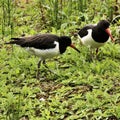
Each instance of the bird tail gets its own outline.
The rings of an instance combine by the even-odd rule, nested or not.
[[[14,44],[21,45],[24,41],[24,39],[22,38],[11,38],[12,41],[4,43],[7,44]]]

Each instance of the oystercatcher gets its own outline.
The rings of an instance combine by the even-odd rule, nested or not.
[[[78,31],[78,38],[80,39],[80,43],[84,45],[89,47],[90,48],[96,48],[96,55],[98,52],[98,48],[102,46],[108,41],[109,38],[109,36],[114,43],[114,40],[111,33],[110,28],[109,29],[110,23],[106,20],[102,20],[100,21],[99,21],[97,25],[88,25],[84,27]]]
[[[11,37],[12,41],[5,43],[8,44],[16,44],[24,48],[31,53],[35,55],[40,57],[40,61],[38,63],[38,68],[37,77],[39,80],[39,74],[40,74],[39,70],[40,68],[41,62],[43,63],[45,67],[47,67],[45,63],[45,59],[54,57],[55,56],[59,56],[57,55],[62,54],[67,50],[65,49],[69,46],[73,48],[78,52],[81,52],[72,44],[71,39],[71,38],[67,36],[60,36],[60,37],[56,35],[52,34],[51,34],[45,33],[47,34],[42,34],[36,35],[29,37],[16,38],[12,38]]]

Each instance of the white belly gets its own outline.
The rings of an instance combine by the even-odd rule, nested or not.
[[[106,43],[99,43],[93,40],[92,36],[91,38],[92,34],[91,36],[92,32],[92,30],[90,28],[88,31],[88,35],[82,38],[80,38],[79,34],[78,37],[79,37],[81,44],[82,44],[91,48],[98,48],[104,45]]]
[[[59,50],[59,46],[58,42],[55,42],[56,45],[55,48],[48,49],[44,49],[40,50],[42,49],[38,49],[31,47],[27,47],[26,50],[35,55],[39,57],[44,60],[44,59],[49,58],[51,58],[59,55],[60,54]]]

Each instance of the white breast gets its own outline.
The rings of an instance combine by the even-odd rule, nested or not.
[[[92,29],[89,29],[88,31],[88,35],[85,36],[81,38],[78,34],[78,36],[80,40],[81,44],[82,44],[91,48],[97,48],[104,45],[104,43],[99,43],[93,40],[92,35]]]
[[[38,49],[31,47],[27,47],[26,50],[35,55],[40,57],[40,58],[44,60],[44,59],[49,58],[51,58],[60,54],[59,50],[59,46],[58,42],[55,41],[54,44],[56,45],[55,48],[47,49]]]

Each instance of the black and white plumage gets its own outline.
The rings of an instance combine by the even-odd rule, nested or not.
[[[47,34],[43,34],[35,35],[30,37],[16,38],[10,38],[13,40],[5,44],[16,44],[24,48],[31,53],[41,58],[40,59],[40,60],[38,64],[38,69],[37,78],[39,78],[39,70],[41,62],[46,66],[45,61],[45,59],[54,57],[64,53],[65,52],[67,47],[69,46],[73,48],[77,51],[80,52],[72,43],[70,37],[66,36],[60,36],[60,37],[56,35],[52,34],[49,34],[45,33]]]
[[[98,48],[102,46],[108,41],[109,37],[111,38],[114,43],[114,40],[111,34],[109,26],[110,26],[110,23],[109,22],[105,20],[100,20],[102,21],[99,21],[97,25],[88,25],[79,30],[78,34],[78,38],[80,39],[81,44],[82,44],[91,48],[96,48],[96,53],[98,52]]]

